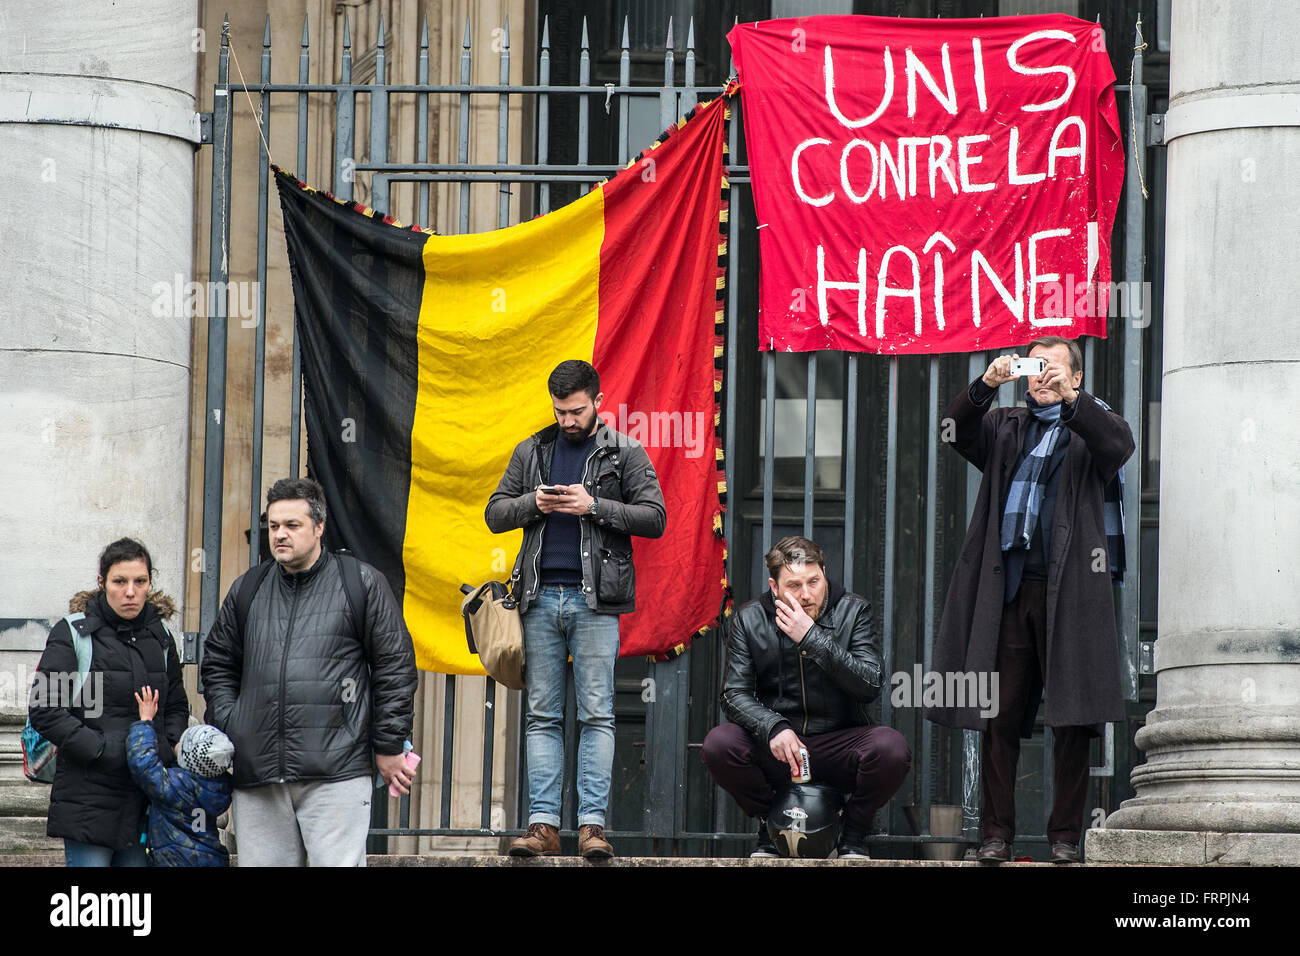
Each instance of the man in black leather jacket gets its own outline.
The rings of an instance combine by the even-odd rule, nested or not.
[[[243,577],[232,586],[204,645],[201,669],[209,723],[226,733],[235,745],[233,813],[239,866],[364,865],[375,767],[389,783],[405,794],[414,780],[404,755],[404,740],[411,735],[417,674],[413,646],[399,608],[384,576],[368,564],[357,562],[365,608],[353,608],[344,579],[343,558],[321,548],[326,511],[322,488],[310,478],[277,480],[268,493],[267,513],[274,564],[256,585],[241,633],[236,607]]]
[[[771,590],[740,608],[733,618],[720,706],[730,721],[711,730],[703,745],[702,759],[718,784],[732,795],[749,815],[759,817],[759,846],[751,856],[776,856],[764,822],[777,788],[787,786],[800,772],[800,747],[808,751],[811,781],[836,787],[847,795],[839,857],[863,857],[874,814],[900,786],[910,767],[911,753],[903,736],[890,727],[870,724],[866,706],[880,694],[882,683],[880,643],[874,630],[869,602],[826,580],[824,552],[809,539],[793,536],[780,540],[765,556]]]

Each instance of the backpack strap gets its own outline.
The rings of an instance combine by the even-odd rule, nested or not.
[[[235,596],[235,609],[237,632],[241,646],[244,639],[248,616],[252,601],[261,584],[275,563],[273,559],[267,559],[244,575]]]
[[[466,637],[468,651],[472,654],[478,654],[472,628],[472,620],[474,615],[478,613],[483,603],[483,592],[490,584],[484,584],[477,588],[468,584],[461,584],[460,591],[468,597],[472,595],[472,599],[465,601],[462,608],[462,614]]]
[[[78,667],[72,690],[72,699],[76,700],[80,694],[91,666],[93,648],[92,637],[93,631],[84,613],[76,613],[65,616],[63,620],[68,624],[70,630]]]
[[[368,644],[370,636],[370,621],[366,615],[367,603],[367,595],[361,575],[359,559],[346,550],[334,551],[334,556],[338,559],[346,597],[352,613],[357,634]]]
[[[164,657],[164,671],[166,671],[170,658],[176,647],[176,635],[166,621],[159,617],[151,623],[149,630],[159,642],[162,648]]]
[[[342,550],[333,553],[339,561],[344,590],[358,634],[365,638],[369,638],[369,622],[366,616],[367,595],[360,571],[360,562],[353,554]],[[238,632],[241,643],[244,637],[249,612],[254,596],[275,563],[274,559],[268,559],[245,574],[235,595],[235,612]]]

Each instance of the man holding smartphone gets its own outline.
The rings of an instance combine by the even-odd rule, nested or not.
[[[804,750],[812,782],[831,785],[847,795],[838,858],[868,858],[866,844],[875,811],[893,795],[907,774],[911,757],[905,738],[891,727],[871,724],[866,707],[880,694],[882,682],[880,639],[874,629],[870,603],[826,578],[824,551],[807,537],[791,536],[779,540],[765,556],[769,589],[733,615],[720,707],[730,721],[712,729],[703,743],[702,759],[718,785],[731,794],[750,816],[758,817],[758,844],[750,857],[778,857],[764,820],[779,789],[802,777]]]
[[[577,772],[579,853],[590,860],[614,855],[604,833],[614,754],[614,668],[619,649],[618,615],[636,609],[631,536],[660,537],[666,528],[666,508],[653,463],[640,443],[608,427],[597,413],[603,399],[597,369],[583,360],[568,360],[559,364],[547,380],[556,422],[520,443],[485,511],[486,524],[495,534],[522,527],[524,539],[512,573],[512,584],[523,620],[527,711],[525,725],[530,810],[528,830],[508,850],[514,856],[558,855],[564,747],[563,722],[567,661],[572,657],[579,729]]]
[[[1104,723],[1124,720],[1111,577],[1123,573],[1121,468],[1135,448],[1129,424],[1082,388],[1082,354],[1075,341],[1048,335],[1030,343],[1029,358],[1044,360],[1040,372],[1027,371],[1026,407],[991,408],[997,388],[1020,377],[1018,355],[995,358],[983,375],[960,392],[943,413],[943,422],[952,424],[952,447],[984,473],[968,532],[949,587],[932,660],[937,673],[999,673],[997,712],[985,719],[977,706],[955,706],[956,700],[926,708],[925,717],[948,727],[982,730],[982,842],[977,859],[994,864],[1010,860],[1015,830],[1014,792],[1021,737],[1030,737],[1041,697],[1045,702],[1044,723],[1053,730],[1054,802],[1047,826],[1052,863],[1080,862],[1079,843],[1088,787],[1090,739],[1104,731]]]

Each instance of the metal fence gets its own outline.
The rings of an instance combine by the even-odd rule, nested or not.
[[[257,313],[253,403],[252,486],[249,490],[250,566],[261,560],[258,538],[263,442],[269,138],[272,98],[297,98],[296,169],[307,169],[309,100],[324,96],[333,102],[334,177],[326,186],[339,198],[352,199],[354,176],[369,175],[374,209],[388,212],[393,183],[413,184],[421,223],[431,224],[430,187],[447,182],[458,186],[460,231],[469,231],[471,183],[498,184],[498,227],[509,225],[511,183],[533,186],[533,213],[548,212],[556,184],[594,183],[611,175],[643,144],[629,143],[629,105],[634,98],[657,98],[662,129],[699,101],[721,94],[722,86],[696,86],[695,22],[688,24],[684,55],[675,50],[671,20],[666,31],[662,85],[633,85],[627,23],[623,27],[618,83],[591,85],[591,53],[584,19],[578,85],[552,85],[549,22],[542,22],[534,85],[511,85],[509,22],[501,39],[499,84],[471,84],[471,33],[466,21],[457,85],[429,84],[428,25],[422,31],[415,84],[388,83],[382,19],[375,51],[375,82],[356,83],[347,14],[338,83],[310,84],[311,46],[304,21],[297,84],[271,83],[271,21],[265,31],[258,83],[247,83],[247,93],[259,101],[261,121],[257,208]],[[737,394],[739,364],[749,344],[738,340],[741,250],[756,238],[733,214],[729,224],[727,327],[724,405],[724,450],[731,501],[724,518],[729,578],[735,585],[772,541],[775,516],[777,357],[768,351],[761,358],[764,406],[761,434],[745,434],[739,414],[744,402],[759,396]],[[686,840],[712,846],[753,837],[727,824],[736,815],[721,790],[712,794],[712,831],[687,828],[682,793],[693,744],[687,739],[689,655],[649,666],[659,698],[646,715],[644,828],[611,835],[650,838],[677,852]],[[842,565],[845,585],[859,578],[866,543],[858,527],[860,377],[865,370],[886,375],[884,504],[883,575],[878,594],[886,676],[915,662],[895,659],[896,565],[900,459],[900,359],[852,354],[846,356],[841,486],[843,490]],[[447,675],[442,728],[441,803],[438,827],[410,828],[409,799],[403,798],[397,827],[377,826],[372,836],[464,836],[518,832],[518,826],[493,830],[490,817],[496,689],[489,679],[482,741],[458,736],[455,724],[456,677]],[[212,627],[220,599],[227,315],[219,310],[208,318],[202,543],[206,560],[200,596],[200,633]],[[246,92],[230,75],[228,24],[222,36],[213,113],[204,117],[205,140],[213,150],[209,279],[226,284],[229,273],[233,98]],[[919,664],[929,670],[944,568],[937,544],[940,505],[938,466],[941,358],[928,360],[923,589]],[[1133,84],[1117,86],[1129,124],[1123,247],[1124,279],[1142,282],[1145,212],[1138,162],[1147,150],[1147,103],[1140,48],[1134,54]],[[1126,698],[1136,701],[1139,651],[1138,530],[1141,455],[1126,465],[1127,584],[1117,591]],[[734,472],[741,443],[762,438],[761,550],[736,553],[739,495]],[[912,762],[919,786],[917,833],[876,833],[871,843],[948,842],[954,835],[930,833],[928,810],[934,801],[935,734],[949,732],[922,720]],[[481,746],[484,764],[480,829],[451,826],[452,760],[456,749]],[[801,533],[812,538],[817,497],[815,474],[819,354],[809,353],[806,362],[805,442]],[[1124,334],[1121,381],[1110,385],[1141,449],[1143,336]],[[963,839],[978,838],[979,764],[978,733],[960,733],[960,795]],[[429,163],[429,97],[457,96],[456,163]],[[550,107],[555,97],[578,97],[577,163],[550,163]],[[469,163],[471,97],[497,97],[497,162]],[[413,95],[416,102],[415,158],[409,162],[389,155],[389,100],[393,95]],[[618,163],[604,166],[588,162],[592,103],[618,110]],[[534,163],[509,163],[509,98],[532,102]],[[295,341],[291,383],[290,473],[299,474],[301,364]],[[749,187],[749,168],[741,163],[739,100],[735,100],[727,175],[734,190]],[[369,107],[369,160],[354,163],[359,95]],[[1114,740],[1108,725],[1096,777],[1115,774]],[[978,487],[979,475],[969,468],[963,481],[967,521]],[[1085,342],[1086,389],[1092,390],[1097,344]],[[984,370],[993,353],[970,355],[967,381]],[[1050,806],[1050,745],[1044,745],[1045,806]],[[893,716],[887,687],[880,703],[880,722],[890,724]],[[722,640],[691,653],[717,653],[714,673],[721,673]],[[716,688],[712,688],[708,725],[717,723]],[[1045,841],[1042,830],[1016,838],[1018,842]],[[678,62],[684,66],[684,86],[674,85]],[[998,401],[1015,401],[1007,386]]]

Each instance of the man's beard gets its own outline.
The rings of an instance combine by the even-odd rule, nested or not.
[[[561,427],[560,434],[569,442],[575,444],[580,444],[586,441],[591,434],[595,423],[595,416],[593,415],[592,421],[586,424],[585,428],[581,426],[576,430],[571,432]]]
[[[819,605],[811,611],[805,611],[813,621],[818,620],[825,609],[829,596],[829,588],[828,588]]]

